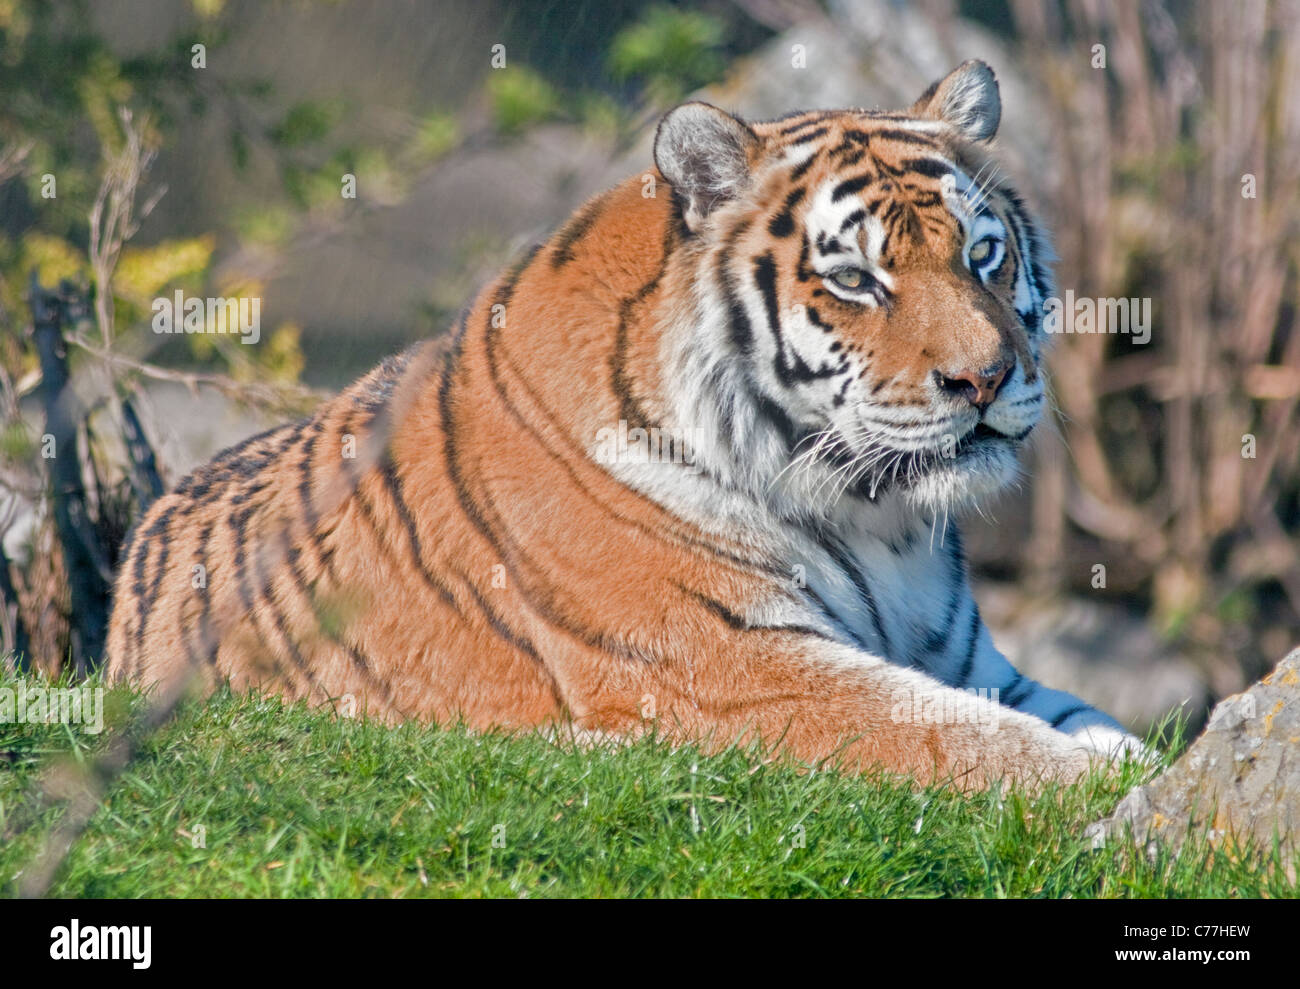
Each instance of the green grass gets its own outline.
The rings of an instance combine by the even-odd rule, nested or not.
[[[1162,853],[1153,861],[1122,843],[1095,852],[1083,831],[1150,771],[1134,767],[1036,796],[992,791],[969,798],[883,780],[764,763],[752,747],[707,756],[649,739],[616,749],[580,750],[535,737],[476,736],[463,730],[350,721],[269,698],[221,693],[206,702],[189,702],[174,720],[146,740],[72,849],[51,893],[61,896],[122,897],[161,896],[351,897],[362,896],[744,896],[986,896],[1081,897],[1296,896],[1297,888],[1273,858],[1235,863],[1194,841],[1178,858]],[[86,763],[112,733],[90,737],[74,726],[0,724],[0,890],[12,896],[25,864],[62,810],[39,801],[40,781],[59,760]],[[117,688],[109,694],[110,722],[119,723],[143,707],[142,697]],[[193,847],[201,827],[207,847]]]

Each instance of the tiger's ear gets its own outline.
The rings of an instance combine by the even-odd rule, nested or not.
[[[931,85],[909,111],[913,114],[948,123],[971,140],[987,141],[993,138],[1000,122],[1001,106],[998,83],[991,68],[981,60],[967,60],[943,79]]]
[[[740,195],[748,185],[753,160],[760,146],[760,139],[744,122],[711,105],[701,102],[688,102],[669,111],[662,119],[657,129],[654,146],[654,160],[660,172],[682,198],[685,223],[694,232],[698,232],[706,217],[719,205]]]

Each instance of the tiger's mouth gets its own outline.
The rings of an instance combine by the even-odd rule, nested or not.
[[[955,457],[960,457],[965,453],[976,449],[982,444],[987,445],[994,442],[1004,442],[1012,444],[1017,444],[1024,440],[1032,431],[1033,427],[1029,427],[1017,434],[1010,434],[997,430],[981,420],[976,426],[957,442],[955,449]]]
[[[953,444],[912,450],[876,448],[869,456],[872,466],[859,472],[852,471],[852,462],[858,457],[842,452],[830,458],[842,469],[851,473],[853,480],[849,487],[860,495],[874,501],[890,490],[904,491],[921,487],[931,488],[936,480],[947,477],[955,481],[962,477],[967,484],[979,475],[989,474],[988,480],[1006,476],[1009,464],[1014,461],[1016,448],[1032,431],[1033,425],[1016,434],[1005,433],[981,421]]]

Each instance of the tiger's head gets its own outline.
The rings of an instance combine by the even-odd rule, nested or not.
[[[815,111],[749,124],[705,103],[686,103],[664,116],[655,139],[655,162],[678,198],[693,302],[689,318],[702,333],[679,349],[674,363],[687,380],[681,412],[728,435],[733,470],[796,499],[849,495],[874,501],[896,496],[933,511],[959,505],[1004,485],[1016,473],[1016,452],[1045,409],[1040,312],[1051,293],[1050,246],[1015,192],[1004,182],[986,149],[1000,122],[1000,98],[994,74],[984,62],[969,61],[935,84],[908,111]]]

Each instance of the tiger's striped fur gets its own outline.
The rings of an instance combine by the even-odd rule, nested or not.
[[[587,203],[560,231],[478,296],[448,344],[423,344],[387,361],[308,418],[250,439],[189,476],[143,518],[117,582],[108,656],[117,676],[154,684],[186,673],[326,704],[350,696],[372,717],[466,720],[478,729],[559,726],[627,735],[645,728],[719,744],[760,735],[805,760],[827,757],[976,787],[992,777],[1073,778],[1091,753],[1133,741],[1092,707],[1020,676],[996,651],[969,592],[959,537],[947,515],[1013,477],[1016,450],[1044,407],[1039,314],[1051,287],[1047,242],[984,148],[1001,111],[992,71],[971,61],[940,82],[907,112],[818,111],[750,125],[704,104],[684,104],[660,123],[651,182],[636,177]],[[1000,689],[998,727],[918,720],[908,698],[953,703],[964,686]],[[678,458],[607,453],[610,437],[676,436]]]

